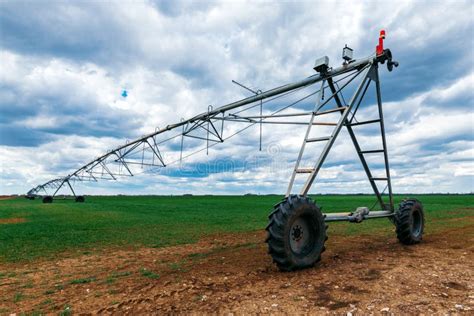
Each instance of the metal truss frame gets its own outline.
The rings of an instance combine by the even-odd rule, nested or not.
[[[250,97],[219,107],[208,106],[207,111],[191,118],[165,127],[120,146],[98,157],[66,176],[54,179],[30,189],[26,196],[31,197],[48,195],[48,190],[54,190],[52,197],[56,196],[60,189],[66,186],[71,190],[73,196],[77,196],[72,185],[77,181],[115,180],[124,176],[134,176],[131,166],[136,165],[151,168],[162,168],[177,161],[166,161],[162,153],[162,147],[166,142],[180,138],[180,161],[188,156],[183,157],[184,138],[189,138],[205,142],[207,154],[211,147],[226,140],[251,126],[258,124],[260,128],[260,151],[262,142],[262,124],[307,125],[307,130],[291,176],[286,195],[290,195],[295,185],[295,179],[300,173],[309,175],[300,191],[300,195],[307,195],[336,139],[344,125],[347,130],[376,197],[381,210],[366,214],[365,218],[386,217],[393,216],[394,206],[381,97],[379,73],[379,64],[387,62],[389,70],[399,63],[393,62],[390,50],[386,49],[380,54],[359,60],[353,60],[335,68],[328,68],[302,80],[266,91],[256,91],[236,82],[233,82],[253,93]],[[380,128],[382,144],[382,149],[362,150],[354,130],[356,126],[379,123]],[[375,84],[378,115],[377,119],[360,122],[355,119],[356,115],[362,104],[371,81]],[[266,103],[317,83],[321,84],[319,89],[289,104],[285,104],[273,112],[264,114],[262,110]],[[325,142],[325,146],[311,168],[299,167],[307,145]],[[385,172],[383,177],[373,176],[365,155],[383,153]],[[317,101],[312,111],[302,111],[286,113],[285,110],[293,108],[299,103],[317,94]],[[335,127],[330,135],[315,138],[310,137],[310,130],[317,125]],[[224,137],[224,123],[247,123],[246,127],[231,135]],[[352,213],[328,214],[326,221],[346,220],[354,221],[357,214]],[[346,105],[342,91],[358,77],[360,82]],[[319,117],[333,113],[341,113],[337,123],[318,122]],[[385,181],[388,192],[388,202],[383,201],[383,195],[376,183],[380,181]],[[158,139],[161,135],[171,131],[178,131],[176,135],[163,139]],[[245,111],[259,107],[259,114],[253,116]],[[331,96],[324,98],[325,89],[330,89]],[[294,119],[309,117],[309,122]],[[327,109],[331,102],[335,102],[335,107]],[[339,88],[338,81],[347,80]]]

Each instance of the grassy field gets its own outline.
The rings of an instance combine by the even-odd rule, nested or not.
[[[52,204],[44,204],[39,200],[32,201],[21,198],[0,200],[0,262],[17,262],[100,251],[112,247],[157,247],[194,242],[203,236],[222,233],[251,231],[264,229],[267,223],[267,216],[273,205],[281,200],[281,196],[179,196],[174,197],[152,196],[116,196],[112,197],[86,197],[86,203],[75,203],[71,201],[56,201]],[[424,195],[415,197],[423,202],[426,214],[426,233],[446,228],[446,226],[461,227],[469,224],[461,220],[454,221],[445,219],[460,218],[474,215],[474,195]],[[336,223],[330,225],[330,234],[394,234],[391,223],[387,219],[367,221],[362,224]],[[356,196],[316,196],[317,203],[323,207],[323,211],[344,211],[351,210],[358,206],[373,206],[374,196]],[[396,196],[396,204],[404,197]]]

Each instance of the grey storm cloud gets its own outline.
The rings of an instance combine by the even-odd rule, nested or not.
[[[86,2],[76,5],[59,2],[10,1],[1,3],[0,24],[3,47],[27,55],[34,55],[47,57],[63,57],[80,61],[86,60],[107,61],[109,57],[126,50],[130,40],[120,40],[127,30],[126,25],[121,24],[107,9],[107,5],[102,5],[91,2]]]
[[[452,179],[441,189],[449,191],[472,191],[474,130],[473,113],[473,4],[469,1],[416,1],[399,3],[364,1],[359,3],[326,1],[286,3],[157,1],[122,2],[63,2],[1,1],[0,6],[0,145],[1,165],[0,186],[1,191],[15,192],[28,189],[28,185],[68,172],[114,145],[187,117],[203,112],[208,104],[221,105],[249,94],[230,83],[233,78],[255,89],[264,90],[312,75],[314,58],[328,54],[332,65],[339,65],[341,48],[346,44],[354,48],[356,58],[373,54],[381,27],[387,30],[387,43],[401,66],[389,74],[382,64],[381,79],[392,165],[400,176],[423,168],[423,178],[404,190],[423,191],[417,184],[427,185],[430,172],[435,170],[443,177]],[[224,193],[241,193],[254,187],[263,192],[281,192],[286,184],[286,173],[251,165],[251,175],[241,168],[234,172],[220,170],[199,176],[200,180],[189,179],[189,191],[207,193],[199,186],[207,179],[209,191],[217,190]],[[100,192],[116,192],[128,186],[137,192],[181,192],[180,172],[171,171],[171,177],[161,174],[141,180],[131,179],[109,190],[101,183]],[[326,164],[329,174],[346,184],[361,174],[355,171],[358,162],[349,143],[342,141],[335,146],[334,160]],[[240,163],[253,155],[257,136],[253,130],[228,144],[222,144],[222,151],[213,151],[215,158],[205,156],[191,162],[191,166],[228,157]],[[264,131],[266,145],[280,143],[288,129]],[[280,158],[290,164],[295,158],[294,148],[281,145]],[[370,145],[377,134],[375,129],[367,129],[359,133]],[[46,155],[52,148],[60,148],[49,163],[38,160],[37,156]],[[368,117],[375,99],[367,98],[368,111],[360,113]],[[226,182],[225,189],[211,186],[216,181]],[[180,145],[173,143],[165,149],[176,151]],[[309,100],[300,107],[309,110],[313,101]],[[350,191],[350,185],[341,183],[342,189]],[[127,90],[128,97],[121,97],[122,90]],[[434,181],[427,190],[434,190]],[[438,171],[440,164],[447,170]],[[407,155],[417,159],[410,162]]]

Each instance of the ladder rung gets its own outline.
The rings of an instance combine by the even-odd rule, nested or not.
[[[297,174],[298,173],[311,173],[316,169],[312,168],[300,168],[295,170]]]
[[[373,178],[375,177],[371,178],[372,180],[377,181],[386,181],[389,179],[387,178]]]
[[[333,123],[319,122],[313,122],[312,125],[330,126],[337,126],[337,123]]]
[[[375,120],[371,120],[359,122],[348,124],[350,126],[355,126],[369,124],[380,122],[380,119],[373,119]]]
[[[306,139],[306,142],[313,142],[326,141],[330,139],[332,137],[322,137],[318,138],[310,138]]]
[[[343,111],[347,109],[349,107],[345,106],[343,107],[339,107],[334,109],[318,112],[313,112],[314,116],[318,116],[332,113],[337,112]]]
[[[383,148],[382,150],[374,150],[360,151],[361,154],[365,154],[376,153],[380,153],[384,152]]]

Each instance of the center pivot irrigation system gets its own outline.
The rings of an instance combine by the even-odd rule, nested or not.
[[[344,221],[359,223],[366,219],[389,218],[395,225],[398,239],[405,244],[413,244],[421,241],[424,225],[423,205],[415,199],[404,199],[396,212],[394,205],[382,107],[379,73],[379,64],[386,64],[389,71],[398,66],[398,62],[392,60],[391,50],[382,48],[385,33],[382,29],[375,54],[355,61],[352,49],[346,46],[343,50],[343,65],[335,68],[329,66],[328,56],[317,59],[314,68],[317,73],[298,82],[285,85],[266,91],[251,89],[239,83],[233,82],[253,93],[250,97],[216,108],[209,106],[207,112],[168,126],[129,142],[100,156],[66,176],[54,179],[32,189],[27,193],[26,198],[41,197],[44,203],[52,203],[61,188],[70,188],[76,202],[85,202],[84,196],[76,195],[73,187],[76,182],[105,180],[116,180],[120,177],[133,175],[141,172],[155,170],[178,163],[199,152],[209,153],[210,148],[254,126],[260,127],[257,139],[262,150],[262,125],[272,124],[272,134],[277,133],[283,124],[305,129],[304,138],[292,171],[285,198],[275,206],[269,217],[267,241],[270,255],[281,270],[288,271],[313,266],[320,258],[327,236],[327,222]],[[373,208],[363,207],[344,213],[322,213],[320,207],[307,196],[336,139],[343,127],[347,130],[376,198]],[[375,128],[381,133],[381,149],[362,150],[355,131],[360,126]],[[383,172],[382,176],[375,176],[372,156],[383,156],[383,162],[375,172]],[[366,96],[370,86],[375,93],[371,100]],[[319,145],[316,155],[309,147]],[[332,121],[320,121],[321,117],[330,117]],[[300,187],[299,194],[293,194],[296,186]],[[347,102],[344,93],[352,95]],[[316,102],[309,102],[311,97],[316,97]],[[379,187],[381,182],[384,186],[383,191]],[[379,210],[372,210],[378,204]],[[314,130],[320,128],[316,135]]]

